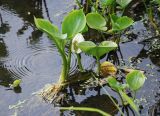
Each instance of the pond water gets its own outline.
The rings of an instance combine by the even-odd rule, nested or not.
[[[33,93],[38,91],[49,83],[57,83],[61,68],[61,60],[54,43],[48,39],[46,35],[36,30],[34,25],[33,16],[46,18],[51,21],[59,27],[63,18],[70,10],[75,8],[74,0],[27,0],[23,1],[19,0],[0,0],[0,70],[0,116],[9,116],[17,113],[18,116],[48,116],[53,115],[55,116],[64,115],[68,116],[76,114],[80,116],[91,115],[99,116],[95,113],[74,112],[68,111],[63,112],[56,108],[51,104],[44,101],[40,98],[33,95]],[[121,37],[123,41],[120,45],[121,52],[117,52],[117,57],[119,60],[120,64],[124,64],[128,66],[133,66],[146,71],[147,79],[144,86],[137,94],[137,98],[140,98],[141,110],[141,115],[145,116],[150,115],[154,115],[155,112],[160,115],[160,111],[158,111],[158,104],[160,101],[160,62],[160,54],[158,46],[160,46],[160,37],[155,37],[154,33],[148,30],[148,28],[142,21],[138,21],[130,28],[131,32],[126,36],[122,35]],[[119,114],[110,101],[107,95],[105,95],[103,89],[97,87],[89,88],[84,90],[76,86],[67,90],[70,99],[62,106],[89,106],[96,107],[115,115],[119,115]],[[95,69],[95,59],[84,54],[83,53],[82,62],[86,70]],[[78,75],[77,62],[73,53],[73,59],[71,62],[71,69],[70,73],[75,77]],[[16,79],[22,79],[21,87],[14,90],[9,89],[9,84],[13,82]],[[119,103],[118,95],[107,87],[105,87]],[[18,108],[11,108],[11,106],[16,104],[19,103]],[[92,36],[89,34],[85,36],[91,40]],[[104,61],[108,58],[106,56],[100,61]],[[136,15],[134,20],[138,19]],[[87,77],[87,74],[82,75]]]

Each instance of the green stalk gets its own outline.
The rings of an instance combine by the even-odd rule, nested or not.
[[[100,61],[99,57],[96,57],[97,63],[97,73],[99,77],[100,74]]]
[[[69,74],[70,68],[71,56],[71,52],[72,54],[71,50],[72,44],[72,40],[69,44],[69,50],[67,62],[67,74]]]
[[[111,116],[111,115],[103,111],[96,108],[82,107],[60,107],[61,110],[72,110],[83,111],[96,112],[104,116]]]
[[[68,75],[67,69],[68,71],[67,63],[68,65],[67,61],[67,57],[65,53],[64,47],[61,47],[56,40],[55,42],[54,40],[54,44],[55,43],[58,50],[61,56],[62,60],[62,68],[59,81],[60,84],[64,83],[67,79]],[[55,38],[51,35],[49,35],[50,38]]]
[[[124,101],[120,93],[118,92],[117,92],[121,100],[123,107],[125,105],[124,102]]]
[[[98,9],[98,6],[99,0],[96,0],[96,9]]]
[[[68,78],[67,79],[68,75],[67,71],[68,69],[67,64],[67,60],[65,55],[63,54],[61,54],[62,58],[62,68],[59,81],[60,84],[64,83]]]
[[[95,76],[93,73],[91,73],[92,75],[100,86],[101,86],[104,91],[108,96],[112,102],[117,108],[121,114],[123,116],[125,116],[121,109],[120,108],[115,101],[111,96],[107,90],[107,88],[106,90]]]
[[[81,62],[81,58],[80,54],[76,54],[77,56],[78,63],[78,67],[80,71],[80,72],[84,72],[84,70]]]
[[[137,99],[136,98],[136,91],[133,91],[134,96],[133,94],[133,100]]]

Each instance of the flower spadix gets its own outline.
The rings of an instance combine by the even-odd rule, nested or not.
[[[84,41],[84,38],[82,34],[81,33],[77,33],[79,34],[76,34],[72,41],[72,49],[71,47],[72,52],[77,53],[78,54],[82,52],[81,50],[78,46],[79,43]]]

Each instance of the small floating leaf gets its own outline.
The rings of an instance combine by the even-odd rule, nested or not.
[[[114,66],[115,65],[110,62],[107,61],[103,62],[100,66],[100,74],[104,77],[108,76],[109,75],[114,75],[112,76],[116,75],[117,71],[117,68]]]
[[[130,88],[135,91],[139,89],[143,86],[144,83],[146,78],[142,72],[138,70],[135,70],[127,74],[126,79],[127,82]]]
[[[18,79],[14,81],[13,84],[10,85],[15,88],[19,86],[21,82],[21,79]]]
[[[76,34],[82,31],[83,31],[84,27],[85,29],[86,23],[86,18],[84,13],[82,9],[78,10],[75,10],[71,12],[65,17],[63,22],[62,23],[62,33],[67,33],[68,37],[68,38],[72,39]]]
[[[104,26],[106,26],[106,21],[103,16],[102,16],[98,13],[88,13],[86,16],[87,23],[90,28],[99,30],[106,31],[107,29],[108,28]]]

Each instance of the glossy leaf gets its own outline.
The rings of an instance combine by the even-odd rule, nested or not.
[[[119,92],[123,99],[127,101],[132,108],[137,112],[138,116],[140,116],[139,111],[137,106],[134,102],[132,98],[130,98],[127,94],[120,90]]]
[[[68,37],[68,38],[72,39],[76,34],[82,31],[83,31],[84,27],[85,29],[86,23],[86,19],[85,14],[84,14],[82,9],[80,10],[75,10],[70,13],[65,17],[63,22],[62,23],[62,33],[67,33]]]
[[[42,31],[46,33],[50,36],[51,36],[61,39],[66,39],[67,37],[67,35],[65,34],[61,34],[59,31],[57,26],[53,25],[50,21],[43,19],[38,18],[34,18],[35,23],[37,28]]]
[[[125,29],[132,25],[134,21],[130,18],[126,16],[120,17],[117,16],[113,14],[112,16],[111,14],[111,16],[112,30],[115,31],[120,31]]]
[[[128,88],[128,85],[126,84],[122,84],[117,81],[115,77],[109,76],[111,77],[107,77],[107,81],[110,87],[116,91],[119,92],[119,90],[125,90],[123,89]]]
[[[133,0],[116,0],[117,3],[123,8],[124,8]]]
[[[106,31],[107,29],[108,28],[104,26],[106,26],[106,19],[105,21],[104,17],[97,13],[88,13],[86,16],[87,23],[90,28],[98,30]]]
[[[97,45],[91,41],[86,41],[79,43],[78,46],[82,51],[88,54],[99,58],[103,55],[117,48],[117,44],[111,41],[104,41],[98,45]]]
[[[135,91],[139,89],[143,86],[144,83],[146,78],[142,72],[138,70],[135,70],[127,74],[126,79],[127,82],[130,88],[131,89]]]
[[[61,34],[59,31],[57,26],[53,25],[50,21],[43,19],[38,18],[34,18],[35,23],[37,28],[48,35],[50,38],[50,39],[54,41],[56,45],[60,46],[64,46],[65,41],[62,41],[67,38],[67,34]]]
[[[114,0],[100,0],[101,5],[106,7],[107,6],[113,5],[112,4],[116,1]]]

